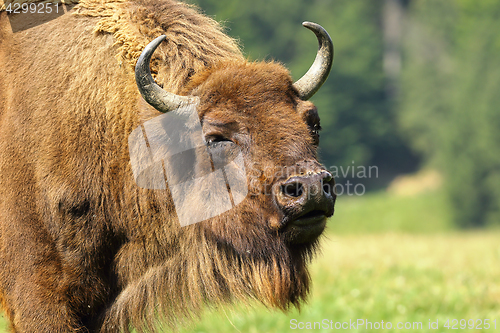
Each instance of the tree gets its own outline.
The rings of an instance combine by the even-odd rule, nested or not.
[[[500,73],[500,2],[492,0],[480,1],[467,0],[455,1],[422,0],[413,3],[410,13],[410,20],[407,38],[403,95],[401,102],[402,111],[400,121],[414,147],[424,154],[429,162],[442,170],[446,178],[446,190],[454,208],[455,220],[458,225],[465,227],[499,223],[500,219]]]
[[[302,1],[278,0],[274,1],[260,0],[246,1],[224,0],[191,0],[197,4],[209,15],[214,16],[219,21],[224,21],[230,35],[240,39],[245,51],[251,59],[271,58],[285,63],[296,80],[305,73],[311,64],[317,49],[317,42],[309,31],[301,27],[301,22],[307,20],[316,22],[324,26],[331,36],[335,46],[335,60],[329,79],[313,99],[319,110],[322,127],[320,149],[320,154],[326,166],[351,166],[353,161],[355,165],[374,165],[379,167],[381,177],[388,178],[397,173],[414,169],[418,162],[398,131],[394,107],[385,89],[386,79],[383,67],[382,0],[365,1],[361,0],[338,0],[334,1],[322,0]]]

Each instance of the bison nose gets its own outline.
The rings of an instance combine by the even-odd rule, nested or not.
[[[325,170],[318,173],[311,173],[304,175],[292,177],[280,184],[279,191],[277,198],[278,203],[283,207],[300,206],[306,208],[310,205],[316,206],[318,204],[320,205],[334,199],[335,195],[333,189],[335,183],[331,174]]]
[[[314,200],[322,197],[323,196],[327,198],[333,198],[334,194],[333,189],[334,183],[333,178],[330,173],[326,171],[323,171],[319,173],[302,176],[298,176],[292,177],[285,181],[280,187],[281,195],[278,196],[278,201],[284,202],[286,207],[290,200],[300,204],[305,200]]]
[[[290,230],[294,238],[294,242],[302,242],[309,241],[319,236],[326,224],[326,218],[333,215],[335,199],[334,187],[335,183],[331,174],[327,171],[315,172],[317,173],[310,172],[304,175],[294,176],[278,184],[274,188],[274,193],[276,201],[285,216],[281,224],[286,230]]]

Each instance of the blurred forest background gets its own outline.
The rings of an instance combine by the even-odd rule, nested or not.
[[[295,79],[300,78],[312,63],[318,45],[313,34],[300,25],[305,19],[319,23],[330,33],[335,47],[334,65],[328,81],[312,99],[319,108],[322,126],[320,152],[322,160],[327,167],[378,166],[378,176],[362,180],[368,191],[384,189],[396,176],[424,169],[438,170],[436,182],[442,179],[446,200],[451,204],[454,223],[462,227],[500,224],[500,0],[315,0],[301,1],[279,0],[188,0],[200,7],[208,15],[225,24],[227,33],[240,40],[246,54],[251,60],[274,59],[286,64]],[[344,182],[350,178],[341,176],[339,181]]]

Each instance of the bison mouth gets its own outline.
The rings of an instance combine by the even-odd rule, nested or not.
[[[294,244],[310,243],[316,240],[321,234],[325,228],[326,224],[327,218],[333,215],[333,213],[326,210],[315,209],[301,214],[287,222],[284,228],[285,237],[289,243]]]
[[[281,222],[281,229],[287,242],[293,244],[313,243],[318,238],[325,228],[327,218],[333,215],[336,196],[334,189],[335,183],[331,174],[325,170],[313,170],[298,175],[294,175],[284,180],[277,182],[272,189],[275,196],[275,200],[284,217]]]

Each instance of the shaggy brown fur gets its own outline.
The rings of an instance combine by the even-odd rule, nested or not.
[[[308,292],[309,280],[306,264],[317,242],[291,245],[280,228],[283,214],[263,190],[287,176],[276,173],[280,168],[307,164],[310,171],[322,170],[316,159],[316,142],[309,129],[318,121],[313,104],[298,99],[288,72],[278,63],[246,63],[233,39],[223,34],[219,25],[189,6],[169,0],[110,1],[84,0],[68,14],[28,30],[11,33],[5,12],[0,13],[0,265],[0,298],[15,332],[115,332],[133,327],[154,331],[158,317],[172,327],[198,314],[204,304],[216,304],[253,298],[269,306],[286,310],[292,305],[298,306]],[[229,137],[242,148],[251,192],[238,207],[215,218],[182,228],[178,225],[169,191],[142,190],[134,182],[129,161],[127,140],[129,133],[143,121],[159,114],[139,96],[132,69],[144,45],[162,33],[168,38],[153,55],[152,68],[158,82],[170,92],[200,96],[200,113],[204,132]],[[210,125],[214,121],[232,124],[223,128]]]

